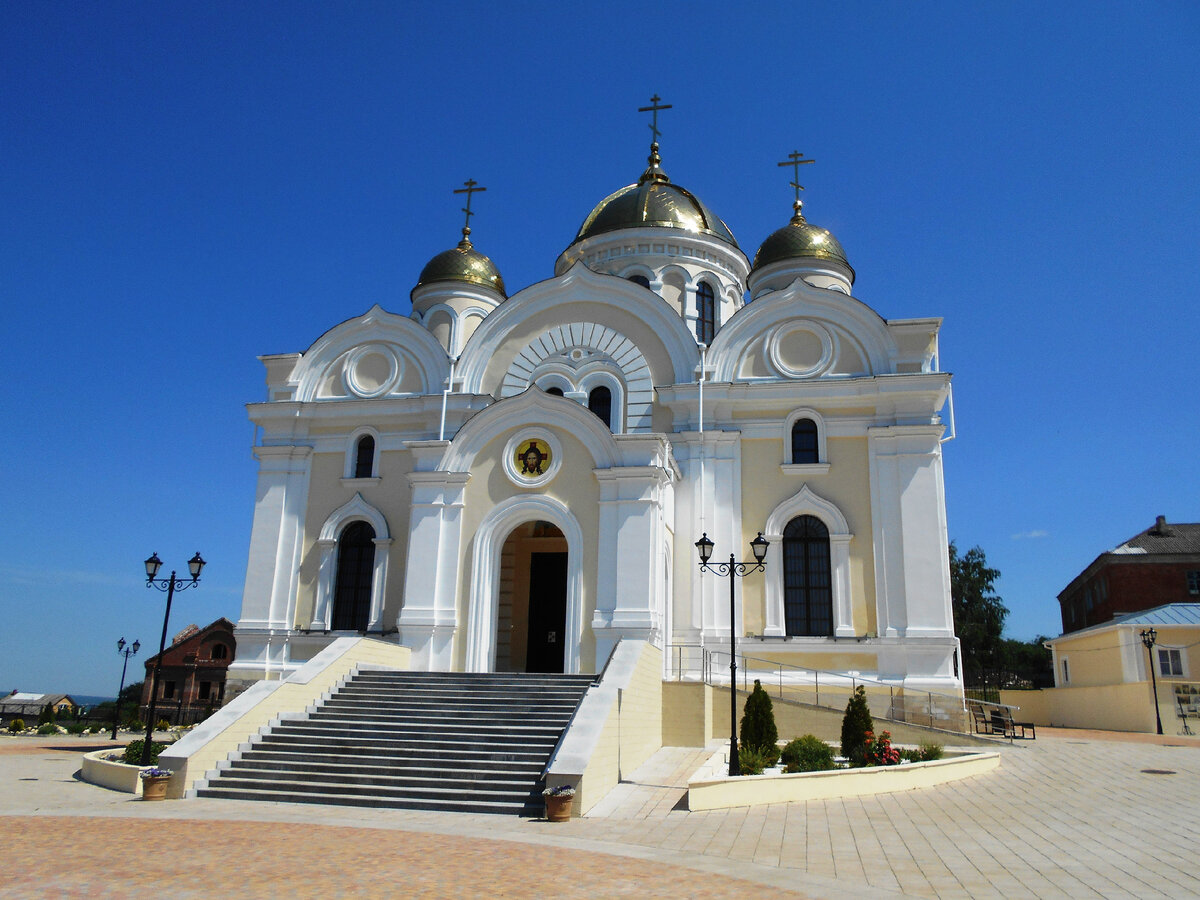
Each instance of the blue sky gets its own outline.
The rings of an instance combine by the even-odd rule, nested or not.
[[[958,437],[944,448],[950,533],[964,549],[978,543],[998,570],[1012,637],[1059,632],[1056,593],[1096,555],[1165,516],[1174,521],[1198,521],[1196,356],[1200,189],[1200,7],[1192,3],[827,4],[147,3],[9,3],[0,6],[0,325],[5,341],[0,399],[0,605],[4,620],[0,688],[112,694],[119,676],[118,637],[158,647],[164,596],[142,586],[142,560],[153,551],[179,570],[196,549],[210,562],[201,586],[178,597],[169,631],[239,613],[256,483],[245,404],[265,397],[260,354],[303,350],[327,328],[376,304],[403,314],[422,264],[458,240],[461,199],[450,192],[472,177],[489,189],[474,200],[476,246],[498,263],[511,292],[545,278],[592,206],[644,168],[649,131],[641,107],[655,91],[674,107],[660,116],[664,169],[725,219],[748,255],[790,215],[789,172],[774,165],[795,148],[818,161],[802,170],[808,219],[836,233],[858,274],[854,293],[887,318],[942,316],[942,367],[954,373]]]

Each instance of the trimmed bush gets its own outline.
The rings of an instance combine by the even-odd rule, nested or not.
[[[134,740],[125,749],[123,760],[126,764],[135,765],[142,765],[141,759],[144,742],[143,740]],[[157,765],[159,755],[163,749],[170,745],[166,743],[154,742],[151,745],[151,750],[150,757],[148,761],[148,765]]]
[[[20,718],[15,718],[7,725],[7,730],[11,733],[18,733],[25,730],[26,724],[24,720]]]
[[[744,705],[744,713],[740,725],[740,747],[755,750],[765,756],[774,753],[774,759],[778,759],[778,733],[773,714],[773,707],[770,697],[762,687],[759,680],[755,678],[753,690]],[[773,761],[767,765],[774,765]]]
[[[86,724],[82,722],[76,721],[70,723],[66,726],[68,733],[74,735],[80,735],[88,732],[88,728]]]
[[[851,766],[861,766],[865,764],[864,751],[868,733],[874,733],[874,725],[865,694],[865,688],[861,685],[856,687],[847,704],[841,730],[841,755],[850,761]]]
[[[165,731],[169,730],[171,726],[169,721],[164,718],[159,720],[155,727],[156,730],[161,731]]]
[[[40,725],[39,726],[36,733],[40,736],[44,736],[54,734],[58,734],[59,730],[58,726],[51,722],[47,722]]]
[[[944,749],[942,745],[934,742],[920,742],[918,749],[920,756],[920,761],[930,761],[942,759],[944,755]]]
[[[834,749],[830,745],[811,734],[807,734],[793,740],[784,746],[781,757],[787,773],[831,770],[836,768]]]

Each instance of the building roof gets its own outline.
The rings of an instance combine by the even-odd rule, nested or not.
[[[72,706],[78,705],[69,695],[61,693],[14,692],[0,699],[0,709],[11,707],[15,708],[26,707],[35,705],[43,707],[47,704],[58,706],[65,700],[70,702]]]
[[[1069,632],[1051,640],[1051,643],[1069,638],[1073,639],[1077,637],[1120,626],[1129,627],[1150,627],[1159,628],[1173,626],[1195,627],[1200,625],[1200,603],[1171,603],[1147,610],[1117,616],[1110,620],[1085,628]]]
[[[1110,551],[1115,554],[1145,555],[1154,554],[1187,554],[1200,553],[1200,523],[1168,523],[1164,516],[1158,516],[1154,525],[1127,540]]]

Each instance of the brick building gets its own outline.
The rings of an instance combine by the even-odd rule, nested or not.
[[[188,724],[205,717],[210,710],[220,708],[224,702],[227,670],[235,655],[234,623],[223,617],[203,628],[191,624],[177,635],[163,653],[163,661],[159,679],[155,718],[166,718],[174,724]],[[146,673],[141,704],[143,717],[148,709],[153,672],[158,654],[145,660]]]
[[[1164,516],[1158,516],[1155,524],[1114,548],[1101,554],[1088,566],[1058,595],[1063,633],[1069,633],[1110,621],[1116,617],[1173,603],[1195,603],[1200,595],[1200,523],[1168,523]]]

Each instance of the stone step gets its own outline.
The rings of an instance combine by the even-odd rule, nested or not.
[[[476,746],[449,747],[433,743],[426,748],[381,747],[366,753],[343,754],[332,750],[327,746],[298,743],[279,746],[256,745],[241,754],[242,759],[292,760],[303,759],[330,764],[343,760],[348,764],[359,764],[367,766],[383,766],[410,765],[429,766],[440,762],[462,766],[467,765],[484,769],[507,767],[535,770],[539,774],[544,767],[547,754],[540,750],[523,750],[519,748],[487,749]]]
[[[284,758],[275,758],[252,751],[233,763],[225,771],[236,770],[240,771],[259,770],[321,773],[337,776],[345,774],[381,776],[414,775],[420,777],[442,775],[453,777],[466,773],[472,777],[506,779],[520,778],[528,784],[532,773],[535,780],[541,775],[542,766],[535,762],[489,761],[486,766],[474,760],[465,765],[456,760],[416,760],[404,759],[380,760],[358,759],[339,761],[312,755],[294,754]]]
[[[484,719],[553,721],[567,722],[574,710],[574,705],[550,709],[533,710],[517,708],[488,707],[453,709],[442,707],[431,707],[425,708],[401,705],[372,705],[365,703],[349,705],[342,703],[327,703],[320,706],[315,713],[310,714],[310,719],[342,716],[350,718],[364,716],[402,716],[406,718],[451,719],[469,720]]]
[[[472,772],[461,769],[415,769],[410,771],[362,770],[348,766],[297,767],[281,764],[278,768],[238,763],[221,775],[223,783],[238,780],[303,782],[329,785],[375,786],[385,788],[434,788],[475,792],[516,793],[522,795],[529,793],[531,782],[527,773],[515,772]]]
[[[340,783],[336,784],[306,780],[282,778],[262,781],[241,777],[235,772],[222,774],[218,787],[226,789],[238,788],[255,791],[274,792],[283,797],[291,793],[334,794],[342,796],[361,796],[385,800],[455,800],[463,798],[488,802],[515,803],[524,803],[539,795],[533,786],[526,784],[523,790],[463,790],[459,788],[434,786],[418,787],[394,787]]]
[[[290,789],[283,793],[275,790],[232,788],[217,786],[197,790],[198,797],[348,806],[489,814],[540,816],[543,810],[542,800],[504,801],[446,797],[440,798],[395,798],[317,793],[307,793]]]
[[[533,744],[556,743],[563,726],[557,728],[498,723],[493,725],[473,723],[469,726],[450,722],[413,721],[406,726],[381,724],[371,725],[342,722],[337,720],[318,722],[307,720],[303,722],[284,722],[272,731],[273,736],[309,735],[325,737],[343,737],[354,740],[388,740],[407,737],[440,738],[448,742],[463,741],[507,744],[528,742]]]

